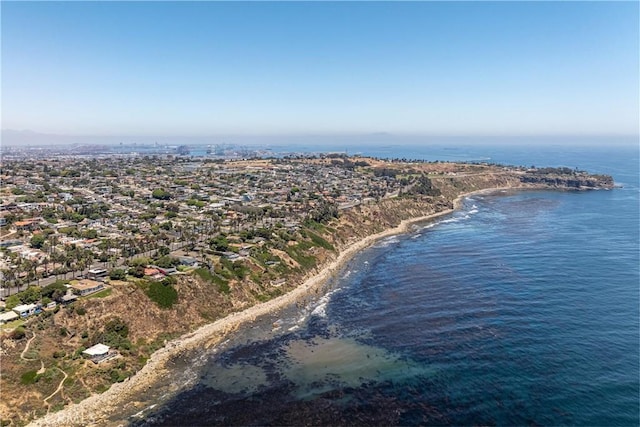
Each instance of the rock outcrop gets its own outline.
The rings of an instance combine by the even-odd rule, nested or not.
[[[566,168],[558,169],[547,168],[538,170],[529,170],[520,177],[521,182],[531,184],[540,184],[554,188],[565,189],[610,189],[614,187],[614,181],[612,177],[607,175],[593,175],[582,172],[573,172],[575,171],[566,172]]]

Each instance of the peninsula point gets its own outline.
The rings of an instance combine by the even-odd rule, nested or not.
[[[214,346],[241,324],[323,292],[326,281],[347,259],[379,238],[406,231],[411,224],[450,213],[463,195],[500,190],[585,190],[613,188],[612,177],[565,168],[542,168],[488,164],[389,160],[340,154],[324,154],[232,161],[190,158],[186,156],[112,156],[97,161],[83,158],[39,159],[28,163],[5,159],[2,166],[2,207],[5,230],[2,237],[3,289],[6,299],[2,335],[1,419],[19,424],[32,421],[34,425],[82,425],[140,411],[138,397],[161,380],[164,365],[190,349]]]

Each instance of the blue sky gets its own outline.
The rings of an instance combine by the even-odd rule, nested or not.
[[[321,2],[189,2],[2,2],[2,129],[27,129],[43,133],[97,135],[223,135],[361,134],[381,132],[417,135],[638,135],[639,95],[639,2],[363,2],[343,3]]]

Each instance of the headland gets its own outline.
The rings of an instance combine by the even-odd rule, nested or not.
[[[308,185],[315,196],[299,202],[307,217],[295,217],[297,222],[269,222],[239,205],[226,212],[226,219],[233,212],[244,220],[254,215],[255,225],[244,229],[240,223],[234,230],[232,221],[201,239],[194,238],[202,254],[198,268],[184,268],[179,274],[156,278],[163,288],[154,285],[152,277],[135,278],[137,264],[130,263],[124,277],[108,280],[109,294],[101,298],[83,298],[38,320],[34,317],[23,326],[27,331],[23,339],[8,332],[3,336],[4,360],[27,353],[28,358],[6,364],[9,375],[3,376],[3,389],[16,391],[15,398],[2,407],[2,418],[21,424],[34,418],[33,425],[67,425],[106,424],[114,414],[139,410],[139,403],[136,398],[162,379],[166,363],[191,349],[213,347],[241,325],[319,293],[327,280],[355,254],[382,238],[407,231],[413,224],[451,213],[468,194],[501,190],[554,189],[567,190],[609,188],[614,184],[611,178],[570,170],[548,169],[544,171],[484,164],[403,162],[389,162],[366,158],[329,157],[325,158],[246,162],[224,165],[225,173],[261,170],[272,174],[274,166],[288,172],[297,167],[343,178],[343,189],[361,193],[359,198],[343,198],[309,179],[287,184],[283,206],[293,206],[300,195],[302,185]],[[119,352],[118,357],[95,365],[80,353],[95,342],[107,342]],[[36,363],[42,366],[39,381],[15,384],[8,381],[19,381],[21,372]],[[370,181],[376,190],[365,193],[354,178],[358,174],[381,179]],[[157,293],[163,291],[176,296],[171,304],[165,304],[170,297],[157,298]],[[33,410],[31,416],[13,412],[20,408]],[[187,258],[196,258],[194,252],[181,249]],[[170,251],[166,256],[179,256],[177,251]],[[74,334],[62,334],[62,328]],[[150,262],[144,269],[154,269]]]

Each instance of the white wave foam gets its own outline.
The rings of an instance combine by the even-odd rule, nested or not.
[[[326,302],[319,305],[312,311],[311,315],[314,315],[322,318],[326,318],[327,314],[326,313],[326,308],[327,304]]]
[[[340,291],[339,288],[331,291],[326,294],[318,300],[315,308],[311,312],[311,316],[326,317],[326,308],[332,297],[336,292]]]
[[[424,226],[419,230],[421,231],[426,230],[432,228],[441,222],[434,222],[429,224],[428,224]]]
[[[453,223],[457,222],[462,218],[460,217],[453,217],[455,218],[451,218],[440,221],[438,224],[442,224]]]
[[[388,247],[389,246],[398,242],[399,242],[399,240],[397,236],[392,236],[390,237],[382,240],[374,246],[380,248]]]

